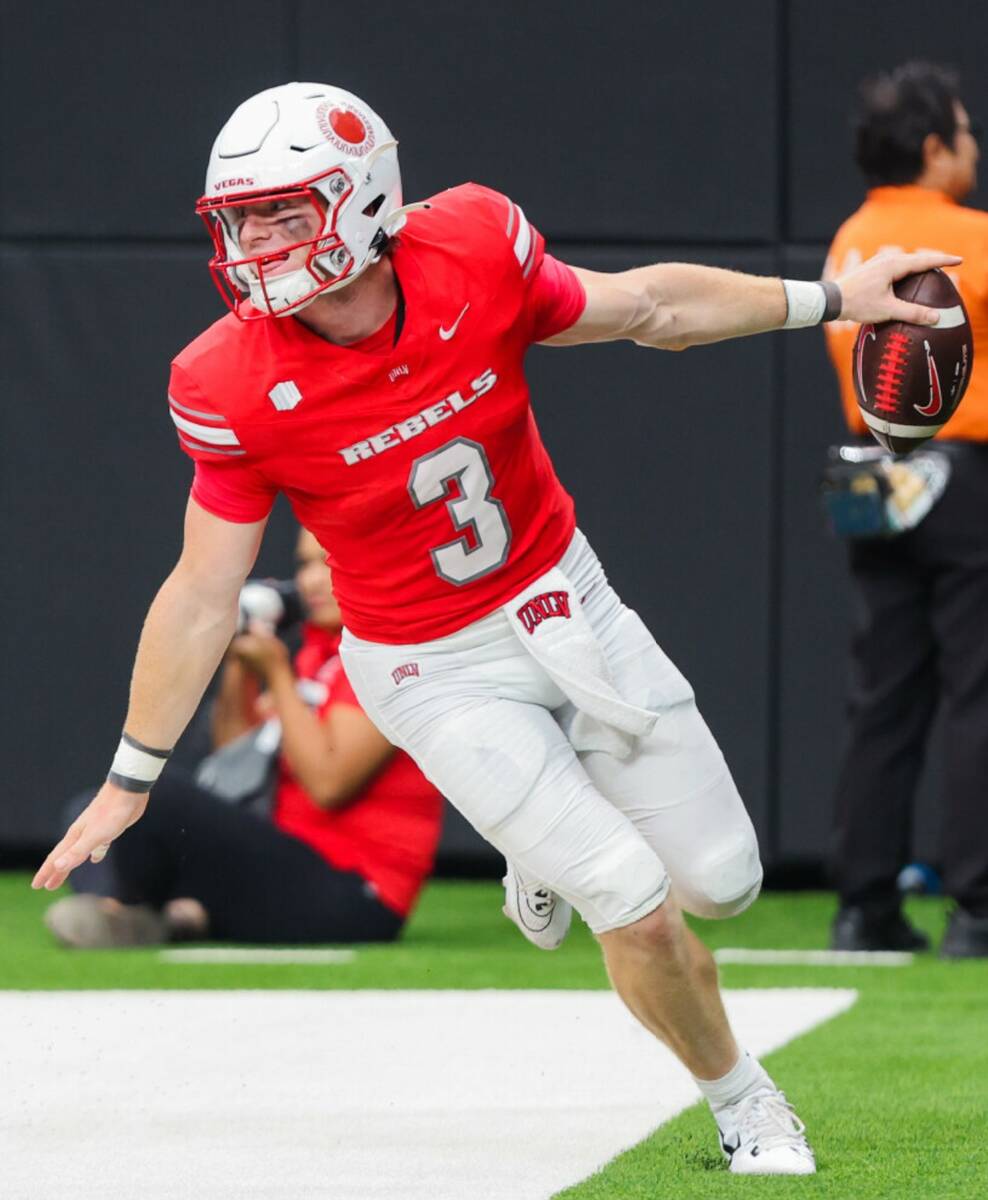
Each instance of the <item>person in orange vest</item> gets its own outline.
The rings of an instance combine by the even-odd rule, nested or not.
[[[895,880],[909,858],[913,800],[936,715],[943,715],[940,854],[945,890],[956,902],[940,952],[945,957],[988,957],[988,809],[983,798],[988,771],[988,244],[988,213],[961,206],[976,185],[979,131],[960,100],[957,77],[942,66],[914,61],[863,83],[856,129],[856,159],[869,187],[864,203],[838,230],[827,258],[827,278],[884,249],[944,246],[964,259],[948,271],[962,294],[971,322],[975,352],[971,382],[962,404],[934,442],[950,457],[951,474],[947,489],[920,525],[895,537],[849,542],[850,571],[857,597],[849,698],[850,732],[839,773],[835,821],[834,876],[841,903],[832,928],[832,948],[858,950],[926,949],[929,941],[903,917]],[[853,435],[868,434],[858,411],[851,366],[857,326],[845,320],[825,327],[827,344],[838,378],[847,421]]]

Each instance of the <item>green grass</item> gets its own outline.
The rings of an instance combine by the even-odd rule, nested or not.
[[[727,966],[722,971],[725,987],[836,986],[857,988],[861,998],[849,1012],[770,1056],[766,1063],[796,1103],[813,1136],[821,1172],[811,1179],[741,1179],[728,1175],[716,1151],[711,1119],[703,1107],[692,1108],[587,1181],[561,1194],[568,1200],[717,1200],[721,1197],[827,1200],[984,1200],[988,1195],[988,1003],[988,962],[947,963],[922,955],[912,967],[898,969]],[[437,882],[428,889],[403,941],[397,946],[360,948],[354,963],[340,966],[180,966],[159,962],[154,951],[69,952],[54,946],[40,922],[51,895],[29,891],[27,874],[0,875],[1,928],[0,987],[22,989],[109,988],[606,988],[597,945],[581,925],[552,956],[531,949],[500,914],[500,891],[495,885]],[[695,923],[708,945],[787,948],[824,946],[833,900],[823,894],[767,895],[745,915],[725,924]],[[944,907],[938,901],[915,901],[909,915],[937,939],[943,931]]]

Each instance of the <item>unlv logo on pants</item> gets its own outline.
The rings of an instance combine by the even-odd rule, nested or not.
[[[569,593],[565,591],[554,591],[540,594],[529,600],[516,611],[527,632],[530,636],[544,620],[554,617],[562,617],[569,619],[571,615]]]

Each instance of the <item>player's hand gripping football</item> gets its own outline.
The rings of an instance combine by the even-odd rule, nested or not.
[[[843,302],[840,319],[865,324],[897,320],[916,325],[935,325],[939,318],[939,310],[899,299],[893,293],[892,284],[903,277],[938,267],[942,268],[955,266],[962,261],[960,257],[934,251],[924,251],[915,253],[885,252],[868,259],[857,267],[834,280],[840,286]]]
[[[130,793],[107,780],[87,807],[71,825],[64,836],[47,857],[32,881],[32,888],[54,890],[64,882],[73,869],[89,859],[98,863],[105,856],[111,842],[142,816],[147,806],[149,793]]]

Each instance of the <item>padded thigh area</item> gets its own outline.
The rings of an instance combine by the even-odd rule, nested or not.
[[[461,810],[483,835],[493,833],[512,816],[543,774],[546,765],[547,747],[543,732],[532,718],[533,707],[506,700],[493,700],[456,714],[437,723],[417,753],[427,761],[429,777],[448,798],[463,797]]]

